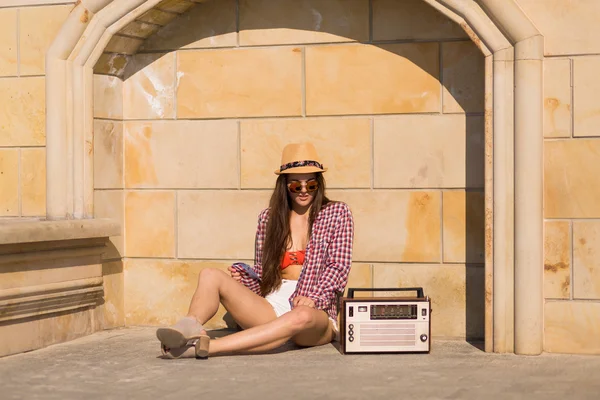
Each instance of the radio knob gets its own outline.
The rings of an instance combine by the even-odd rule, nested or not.
[[[354,327],[354,325],[353,324],[349,324],[349,328],[351,331]]]
[[[351,336],[348,338],[349,342],[353,342],[354,341],[354,337],[352,336]]]
[[[422,342],[426,342],[428,337],[427,336],[426,334],[422,334],[420,337],[420,339]]]

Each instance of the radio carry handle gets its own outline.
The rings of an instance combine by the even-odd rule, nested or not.
[[[423,288],[421,287],[415,287],[411,288],[349,288],[348,291],[348,298],[354,298],[354,292],[357,291],[366,291],[370,292],[377,291],[416,291],[417,293],[417,297],[419,298],[423,298],[424,296]]]

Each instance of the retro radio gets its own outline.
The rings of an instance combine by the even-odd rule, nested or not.
[[[424,297],[423,288],[394,288],[390,289],[378,288],[373,289],[365,288],[352,288],[348,290],[348,297],[341,298],[341,315],[340,334],[342,353],[346,354],[365,353],[428,353],[430,349],[430,316],[431,310],[429,297]],[[416,297],[354,297],[356,291],[373,292],[416,292]]]

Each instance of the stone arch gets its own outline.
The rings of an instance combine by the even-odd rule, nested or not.
[[[486,345],[486,351],[541,354],[543,346],[543,300],[542,285],[543,263],[542,170],[542,82],[543,38],[514,0],[499,2],[492,0],[423,0],[461,26],[488,59],[485,67],[494,71],[486,81],[486,129]],[[93,116],[93,96],[92,89],[93,67],[114,34],[137,17],[153,9],[162,0],[79,0],[46,54],[46,96],[48,100],[46,112],[47,158],[47,219],[93,218],[93,178],[91,147]],[[186,3],[198,3],[203,1],[189,0]]]

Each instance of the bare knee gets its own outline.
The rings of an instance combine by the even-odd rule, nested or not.
[[[200,271],[198,279],[199,282],[208,283],[216,283],[224,277],[228,276],[224,271],[214,268],[205,268]]]
[[[289,314],[290,324],[294,333],[297,333],[309,328],[314,325],[315,321],[315,315],[314,310],[309,307],[305,306],[300,306],[293,309]]]

